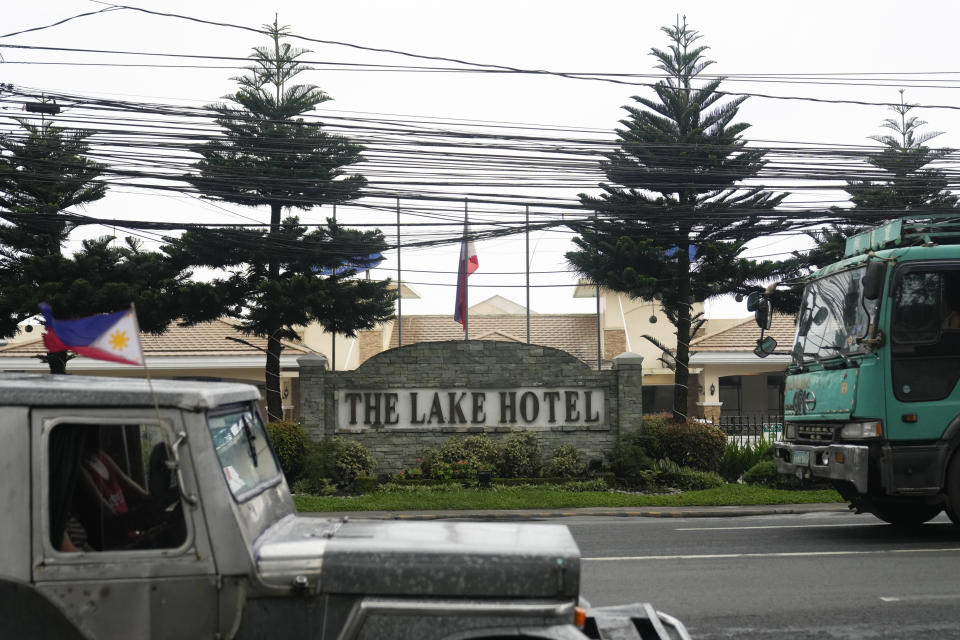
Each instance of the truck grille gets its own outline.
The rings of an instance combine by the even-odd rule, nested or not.
[[[797,438],[802,440],[823,441],[833,441],[836,429],[840,426],[833,423],[800,423],[796,423],[797,429]]]

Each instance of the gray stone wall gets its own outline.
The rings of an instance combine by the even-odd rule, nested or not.
[[[642,358],[635,354],[623,354],[614,359],[614,370],[597,371],[568,353],[548,347],[509,342],[479,340],[417,343],[377,354],[352,371],[328,371],[326,359],[321,356],[299,358],[301,422],[313,440],[340,435],[362,442],[378,461],[377,473],[390,473],[415,466],[417,458],[425,448],[438,446],[452,436],[486,433],[495,440],[502,440],[512,432],[524,430],[523,426],[447,424],[441,426],[396,428],[372,426],[361,431],[338,424],[337,392],[342,390],[361,391],[384,391],[419,388],[497,390],[532,387],[601,389],[605,395],[604,418],[600,424],[580,425],[559,424],[535,428],[546,459],[561,444],[572,444],[584,453],[587,459],[600,458],[614,443],[620,432],[638,425],[642,414],[641,397]]]

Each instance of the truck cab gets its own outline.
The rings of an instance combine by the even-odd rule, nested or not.
[[[501,523],[358,521],[298,515],[264,428],[255,387],[237,384],[15,374],[0,374],[0,524],[0,618],[9,637],[74,639],[165,638],[474,638],[601,638],[624,627],[653,629],[651,637],[687,636],[682,624],[644,604],[624,609],[579,611],[580,556],[566,526]]]
[[[945,509],[956,524],[960,513],[960,387],[960,243],[960,218],[954,215],[928,216],[897,220],[847,240],[846,258],[809,276],[797,321],[797,331],[785,380],[783,441],[774,444],[778,469],[781,473],[832,480],[840,493],[855,508],[897,525],[915,525],[927,521]]]

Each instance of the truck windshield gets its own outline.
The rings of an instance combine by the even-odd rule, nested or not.
[[[797,334],[792,354],[795,362],[799,364],[807,360],[828,358],[866,352],[867,347],[859,342],[859,338],[865,338],[876,316],[878,301],[863,300],[861,282],[866,268],[861,267],[829,275],[811,282],[804,291],[802,304],[797,321]]]
[[[240,501],[252,496],[260,488],[272,482],[279,475],[279,469],[268,442],[263,425],[258,414],[249,407],[239,407],[231,411],[208,416],[208,424],[223,473],[233,495]]]

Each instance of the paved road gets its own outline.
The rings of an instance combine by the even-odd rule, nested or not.
[[[584,558],[582,594],[597,606],[645,600],[683,620],[695,639],[734,638],[960,638],[960,534],[944,516],[908,534],[869,517],[836,512],[731,518],[620,518],[581,516],[563,519],[576,538]]]

